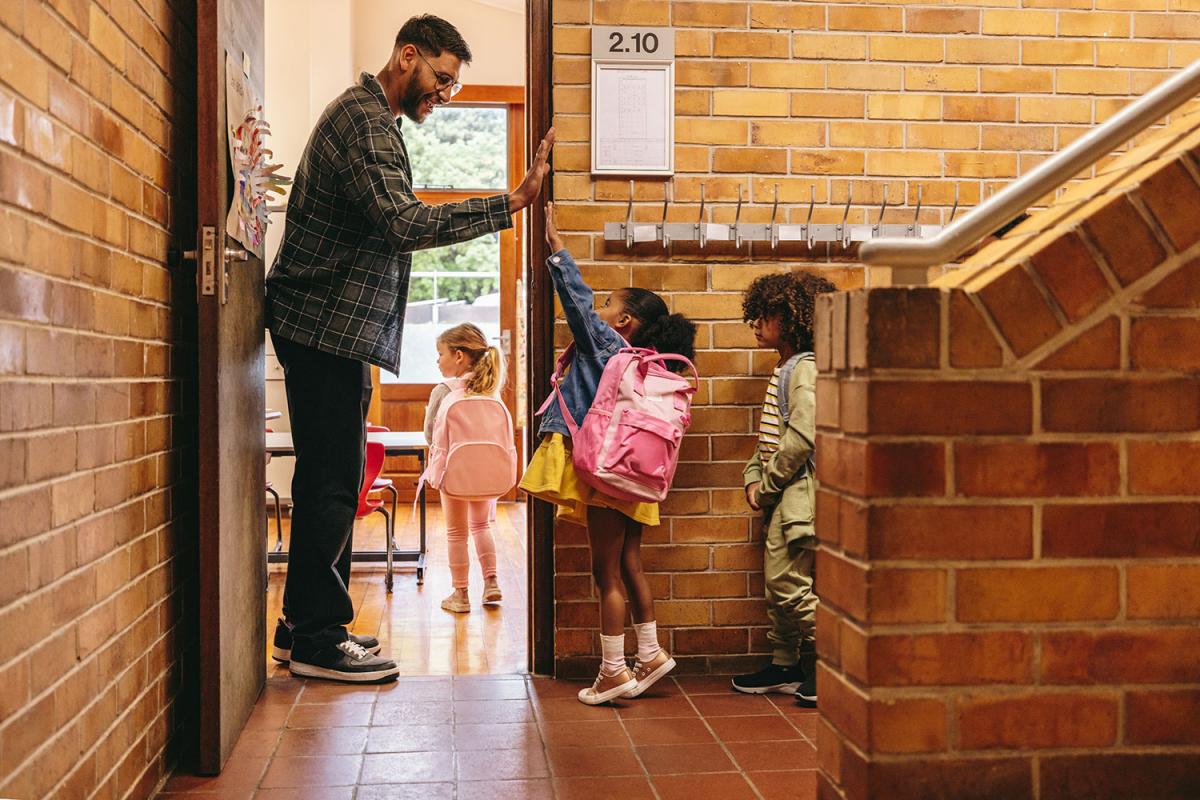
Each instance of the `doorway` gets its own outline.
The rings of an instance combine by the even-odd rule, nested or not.
[[[385,592],[382,565],[355,563],[351,588],[357,612],[353,631],[379,635],[405,674],[506,673],[546,670],[552,659],[534,659],[531,619],[552,620],[550,587],[539,597],[531,593],[532,542],[526,505],[514,490],[500,505],[497,515],[497,539],[504,600],[498,609],[455,615],[438,607],[449,590],[444,527],[435,492],[428,495],[426,580],[419,587],[411,567],[399,566],[392,595]],[[374,395],[368,420],[393,431],[421,431],[428,395],[437,382],[435,340],[440,331],[465,320],[479,325],[505,356],[509,376],[502,396],[514,420],[514,440],[523,461],[528,455],[530,360],[530,326],[525,213],[515,216],[513,229],[465,244],[415,254],[399,373],[373,370]],[[496,34],[513,19],[519,33],[528,27],[523,4],[456,0],[435,11],[461,29],[476,55],[464,74],[464,90],[420,127],[406,120],[403,129],[414,169],[414,187],[424,203],[438,204],[505,192],[520,183],[528,156],[525,77],[531,65],[498,43],[520,39]],[[270,0],[266,3],[267,95],[276,156],[291,173],[320,110],[364,70],[374,72],[386,57],[396,31],[407,17],[427,9],[369,2],[298,3]],[[398,487],[397,545],[404,550],[418,542],[418,517],[410,510],[420,469],[416,457],[389,457],[382,473]],[[267,424],[275,431],[289,430],[283,376],[267,341],[266,406],[281,415]],[[282,496],[282,549],[287,549],[291,459],[277,459],[268,466],[268,479]],[[355,532],[355,551],[383,549],[382,517],[359,520]],[[270,569],[267,620],[269,630],[279,614],[287,564],[273,564]],[[268,240],[268,268],[284,223],[279,213]],[[268,548],[275,549],[278,536],[273,516],[268,519]],[[472,558],[472,586],[479,587],[478,563]],[[547,626],[535,641],[549,642],[552,630]],[[285,671],[269,659],[269,677]],[[487,36],[471,31],[483,25]],[[506,72],[494,68],[503,60]]]

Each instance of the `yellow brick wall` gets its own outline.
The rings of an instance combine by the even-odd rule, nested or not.
[[[690,671],[725,671],[753,664],[766,649],[758,525],[746,512],[740,486],[740,463],[753,447],[756,410],[773,358],[755,350],[739,313],[739,291],[763,271],[812,266],[846,289],[869,280],[852,252],[827,247],[745,245],[739,253],[728,243],[674,245],[667,255],[655,244],[638,245],[632,252],[599,236],[604,222],[624,220],[627,181],[589,176],[590,24],[674,26],[676,33],[676,168],[671,219],[694,221],[703,182],[713,221],[732,222],[739,183],[747,194],[742,221],[767,222],[775,184],[780,186],[780,221],[804,222],[810,190],[815,194],[814,222],[840,222],[848,192],[852,192],[851,222],[873,221],[886,184],[891,204],[886,222],[908,222],[922,186],[922,223],[945,222],[957,187],[964,208],[1020,175],[1200,55],[1199,0],[1003,0],[991,3],[668,2],[664,0],[554,0],[554,119],[560,136],[553,163],[560,224],[590,283],[601,293],[632,284],[665,292],[673,306],[698,320],[702,384],[692,428],[662,527],[646,532],[644,551],[659,605],[664,641]],[[583,533],[561,525],[557,533],[557,661],[563,674],[586,673],[595,666],[596,618]],[[661,215],[662,181],[642,178],[637,185],[635,219],[654,222]],[[558,342],[569,338],[560,323]]]
[[[180,651],[190,639],[180,631],[181,585],[189,565],[179,551],[195,541],[182,516],[194,502],[194,478],[178,491],[194,419],[181,413],[191,355],[179,342],[188,326],[177,310],[194,308],[194,300],[166,264],[170,226],[181,222],[175,175],[190,169],[195,70],[178,68],[193,59],[188,35],[193,20],[164,0],[0,1],[0,798],[149,797],[162,776],[169,739],[179,726]]]

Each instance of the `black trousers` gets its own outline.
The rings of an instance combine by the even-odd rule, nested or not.
[[[352,621],[354,612],[348,588],[352,553],[352,533],[364,471],[366,434],[365,423],[372,392],[370,369],[366,363],[329,354],[272,334],[275,352],[283,368],[295,455],[295,469],[292,484],[292,519],[283,615],[293,626],[293,658],[336,645],[347,639],[346,626]]]

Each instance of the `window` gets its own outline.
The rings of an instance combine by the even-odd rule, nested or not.
[[[436,366],[436,338],[443,330],[463,322],[475,323],[492,343],[500,342],[501,235],[497,233],[456,245],[414,253],[399,375],[381,371],[382,383],[429,384],[443,380]],[[406,125],[403,132],[413,167],[414,184],[420,198],[432,204],[460,201],[469,197],[503,193],[508,188],[508,109],[503,106],[455,106],[439,108],[423,125]]]

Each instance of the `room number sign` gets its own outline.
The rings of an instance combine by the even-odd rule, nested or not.
[[[661,27],[597,26],[592,28],[592,112],[591,116],[592,172],[598,174],[643,175],[669,176],[673,174],[674,146],[674,30]]]

